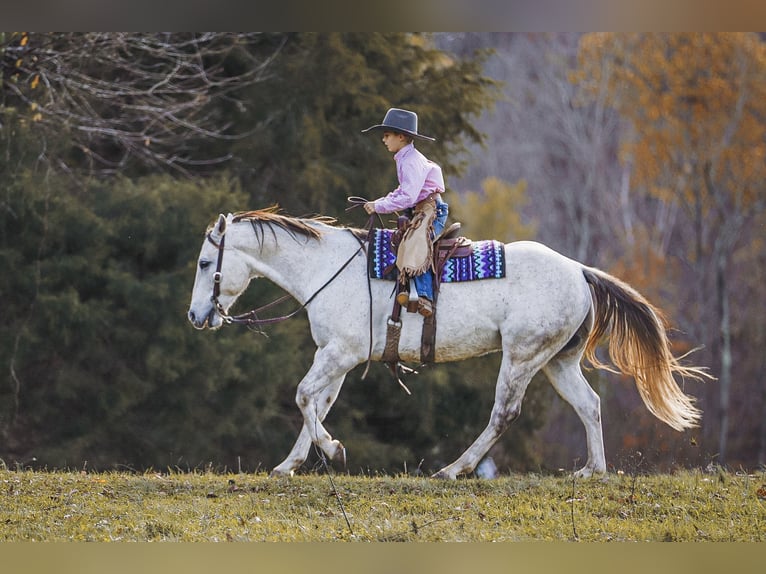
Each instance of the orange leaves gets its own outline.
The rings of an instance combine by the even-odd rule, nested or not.
[[[766,81],[766,46],[754,34],[731,33],[615,34],[585,35],[580,45],[580,69],[573,76],[579,78],[582,88],[596,96],[594,78],[605,79],[607,101],[632,124],[634,137],[623,141],[623,157],[629,157],[634,167],[633,182],[649,190],[655,189],[668,190],[681,203],[692,201],[711,208],[714,203],[713,192],[703,184],[705,165],[712,165],[718,191],[741,194],[737,202],[748,203],[748,189],[756,189],[766,176]]]
[[[677,270],[672,261],[665,257],[660,245],[661,239],[651,235],[657,230],[649,230],[642,227],[634,228],[636,240],[632,245],[626,245],[625,254],[611,267],[610,271],[628,282],[651,300],[672,299],[672,293],[668,293],[676,283],[676,276]],[[665,304],[672,315],[676,310],[670,308],[671,304]]]

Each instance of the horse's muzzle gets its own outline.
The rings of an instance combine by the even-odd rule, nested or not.
[[[220,326],[220,323],[216,324],[214,320],[217,315],[214,308],[212,309],[205,315],[198,316],[191,308],[188,313],[188,319],[196,329],[201,330],[207,326],[214,329]]]

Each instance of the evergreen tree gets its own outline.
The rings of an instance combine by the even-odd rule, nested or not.
[[[8,271],[0,276],[4,320],[0,327],[0,456],[7,463],[31,461],[50,467],[76,467],[187,468],[209,463],[252,470],[276,464],[287,453],[301,426],[300,414],[294,403],[295,387],[310,365],[313,343],[304,317],[270,328],[268,339],[231,326],[214,333],[193,331],[185,316],[197,256],[205,228],[218,213],[281,204],[290,214],[342,214],[347,195],[380,196],[396,184],[391,159],[375,137],[359,133],[395,105],[417,110],[423,130],[439,138],[428,153],[442,164],[447,175],[460,173],[463,145],[482,141],[470,120],[492,101],[494,83],[481,75],[482,56],[458,61],[431,47],[428,36],[414,34],[265,34],[255,37],[207,36],[208,59],[204,61],[223,83],[208,88],[184,84],[199,106],[188,108],[191,131],[167,131],[168,140],[150,138],[148,156],[129,146],[145,126],[122,98],[101,98],[81,108],[97,112],[88,126],[123,130],[112,137],[81,137],[87,132],[64,120],[76,116],[63,99],[43,98],[45,63],[28,50],[45,46],[52,61],[66,62],[74,78],[99,77],[108,80],[102,87],[121,92],[121,73],[105,58],[77,58],[93,41],[116,51],[117,39],[134,49],[156,47],[159,36],[47,35],[2,37],[4,81],[0,109],[1,173],[6,183],[0,202],[0,261]],[[349,446],[350,470],[417,468],[432,469],[467,446],[486,423],[497,368],[491,356],[476,363],[430,368],[410,382],[416,396],[403,396],[384,368],[374,369],[363,383],[354,371],[328,421]],[[156,69],[160,79],[174,77],[168,54],[143,51],[131,70]],[[255,281],[240,305],[271,300],[279,290],[267,283]],[[165,35],[171,54],[193,53],[193,37]],[[172,141],[181,142],[184,160],[181,180],[171,158]],[[194,158],[232,158],[229,162],[196,164]],[[134,98],[154,96],[150,85],[142,84]],[[123,52],[116,65],[131,63]]]
[[[482,136],[471,126],[471,120],[494,100],[496,84],[480,73],[485,54],[479,53],[473,59],[457,60],[432,47],[427,36],[401,33],[311,33],[289,35],[279,55],[272,64],[270,77],[251,90],[247,113],[238,121],[252,126],[253,138],[234,143],[232,150],[237,159],[237,170],[255,208],[278,203],[293,215],[320,213],[337,216],[347,207],[346,196],[379,197],[395,187],[396,179],[391,158],[377,137],[361,133],[362,129],[380,121],[389,107],[405,107],[418,113],[421,130],[437,138],[437,142],[420,144],[428,147],[428,155],[443,166],[449,187],[449,176],[460,172],[466,143],[482,142]]]

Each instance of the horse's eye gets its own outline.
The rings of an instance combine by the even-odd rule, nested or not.
[[[206,269],[210,264],[210,261],[207,261],[203,260],[199,262],[199,268],[202,270]]]

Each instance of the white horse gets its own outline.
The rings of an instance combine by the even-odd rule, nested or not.
[[[451,479],[472,471],[519,413],[525,392],[534,374],[542,370],[560,396],[574,408],[585,427],[588,453],[586,465],[575,474],[585,477],[606,472],[599,399],[580,371],[583,355],[597,368],[608,368],[594,356],[598,341],[610,331],[609,355],[617,371],[633,376],[645,405],[654,415],[678,431],[695,426],[701,415],[690,398],[681,391],[673,376],[697,379],[709,376],[701,369],[681,365],[671,353],[660,313],[632,287],[600,270],[582,265],[538,243],[525,241],[506,244],[506,278],[442,284],[438,302],[435,362],[457,361],[501,350],[502,358],[492,411],[486,428],[459,458],[433,475]],[[215,329],[231,319],[227,312],[254,277],[266,277],[285,290],[306,309],[317,350],[311,368],[297,387],[296,401],[304,420],[298,439],[287,457],[271,471],[273,475],[291,475],[305,462],[313,441],[330,459],[345,462],[345,449],[322,424],[338,395],[347,372],[369,358],[380,361],[384,349],[387,323],[393,304],[392,282],[372,279],[368,284],[363,232],[334,225],[325,218],[291,218],[272,209],[221,216],[208,230],[200,252],[188,317],[194,327]],[[423,318],[415,313],[403,313],[398,355],[404,362],[419,362]]]

